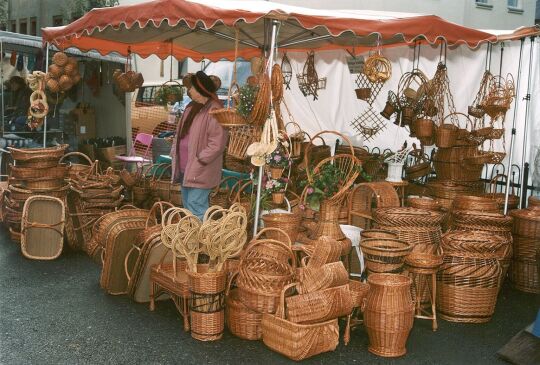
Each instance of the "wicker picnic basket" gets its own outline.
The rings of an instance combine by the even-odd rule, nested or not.
[[[414,208],[438,211],[441,209],[441,205],[439,201],[435,199],[428,197],[408,197],[407,200],[407,205]]]
[[[222,338],[225,322],[225,314],[224,310],[225,302],[225,295],[227,274],[225,270],[214,272],[208,272],[209,265],[204,264],[197,264],[197,272],[187,270],[190,298],[189,304],[191,325],[191,336],[196,339],[202,341],[213,341]]]
[[[22,216],[21,233],[21,250],[23,255],[29,259],[46,260],[51,260],[59,257],[62,251],[64,238],[65,210],[64,202],[58,198],[46,196],[36,195],[27,199],[24,205]]]
[[[489,197],[481,197],[470,195],[461,195],[454,198],[452,206],[453,210],[477,211],[484,212],[497,212],[498,210],[497,202]]]
[[[83,153],[79,152],[70,152],[60,157],[59,164],[63,163],[66,159],[76,157],[81,160],[89,164],[75,163],[69,162],[69,179],[78,179],[85,176],[89,175],[96,168],[98,168],[98,161],[92,162],[89,156]]]
[[[58,164],[57,166],[49,168],[39,169],[40,168],[22,167],[9,165],[9,172],[10,176],[16,179],[23,180],[44,178],[57,179],[63,179],[67,177],[70,169],[70,166],[66,164]]]
[[[339,333],[338,320],[335,319],[320,323],[312,324],[300,324],[292,322],[286,316],[287,309],[285,301],[285,288],[280,295],[279,305],[275,315],[264,313],[261,324],[262,330],[262,337],[264,344],[274,351],[280,353],[293,360],[298,361],[326,352],[335,350],[339,342]]]
[[[300,323],[307,324],[324,322],[333,319],[346,316],[352,312],[353,306],[352,297],[349,288],[348,279],[347,284],[329,288],[310,293],[294,295],[285,298],[286,304],[286,315],[289,321],[296,323]],[[284,288],[287,289],[291,288],[298,284],[290,284]]]
[[[411,296],[411,279],[403,275],[391,274],[373,274],[368,277],[369,290],[365,304],[363,307],[364,315],[364,324],[369,337],[369,345],[368,350],[376,355],[386,357],[397,357],[406,354],[406,344],[408,336],[413,324],[414,316],[414,306]]]

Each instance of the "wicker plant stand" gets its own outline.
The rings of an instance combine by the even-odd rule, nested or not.
[[[411,289],[413,300],[415,303],[415,318],[432,320],[432,328],[435,332],[438,327],[437,323],[436,306],[436,277],[437,271],[442,262],[442,256],[438,256],[429,254],[415,253],[408,256],[405,261],[406,265],[406,269],[412,281]]]

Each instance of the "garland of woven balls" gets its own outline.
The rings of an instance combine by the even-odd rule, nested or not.
[[[46,75],[46,83],[47,89],[54,93],[62,92],[66,92],[79,82],[81,78],[76,58],[69,57],[63,52],[57,52],[52,59],[52,64],[48,67],[48,71]]]

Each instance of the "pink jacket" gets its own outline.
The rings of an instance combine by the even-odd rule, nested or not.
[[[223,155],[226,145],[228,136],[227,132],[209,112],[211,110],[223,107],[218,101],[210,100],[200,111],[194,118],[189,134],[188,149],[188,159],[183,181],[182,185],[186,187],[209,189],[213,188],[220,183],[222,173]],[[172,176],[176,179],[180,171],[177,171],[178,161],[179,156],[176,151],[177,147],[177,139],[185,119],[189,113],[190,108],[186,108],[183,114],[182,118],[178,124],[170,155],[172,158]]]

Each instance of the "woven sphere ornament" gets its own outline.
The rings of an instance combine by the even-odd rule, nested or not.
[[[54,93],[56,93],[60,91],[60,86],[58,80],[57,80],[53,78],[49,78],[46,82],[47,89]]]
[[[52,59],[54,64],[58,66],[62,67],[66,65],[68,61],[68,57],[65,53],[61,52],[57,52],[53,57]]]
[[[78,73],[78,64],[68,63],[64,66],[64,74],[71,76],[72,76],[77,73]]]
[[[62,91],[66,91],[70,89],[73,85],[72,78],[67,75],[62,75],[59,80],[59,84],[60,88]]]
[[[133,83],[133,85],[135,88],[139,88],[143,85],[144,81],[144,79],[142,73],[135,73],[135,75],[132,79]]]
[[[72,84],[75,85],[79,83],[81,79],[81,75],[78,72],[73,75],[72,76]]]
[[[55,64],[53,64],[49,66],[48,71],[49,72],[52,78],[60,78],[60,77],[63,73],[63,68]]]

